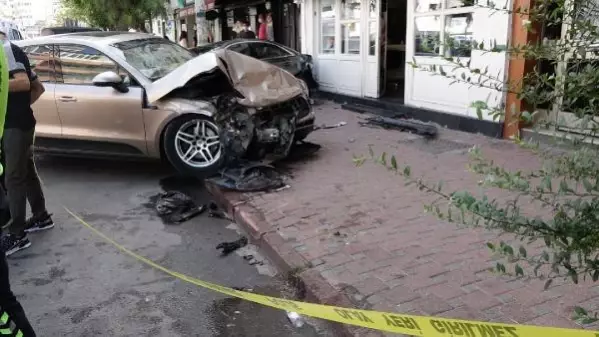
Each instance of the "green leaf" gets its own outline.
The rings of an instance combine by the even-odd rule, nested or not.
[[[524,276],[524,272],[521,266],[517,264],[515,266],[515,270],[516,276]]]
[[[596,282],[599,280],[599,270],[595,270],[592,275],[592,279],[595,283]]]
[[[397,165],[397,161],[395,156],[392,156],[391,159],[391,166],[393,170],[397,170],[398,166]]]
[[[576,315],[583,316],[587,316],[588,314],[588,313],[584,308],[577,306],[573,308]]]
[[[549,279],[545,282],[544,286],[544,290],[547,290],[551,285],[553,281],[553,279]]]
[[[526,249],[522,246],[519,247],[519,252],[522,257],[525,258],[527,257],[527,253]]]
[[[387,164],[386,156],[386,152],[383,152],[380,158],[380,161],[382,165],[386,166]]]
[[[411,176],[411,170],[410,166],[406,166],[403,171],[404,176],[409,177]]]
[[[572,269],[570,269],[568,273],[571,279],[574,284],[578,284],[579,280],[578,275],[576,271]]]
[[[514,254],[514,251],[512,247],[511,246],[506,244],[503,249],[505,253],[511,256],[515,255]]]
[[[489,249],[493,251],[495,250],[495,245],[493,243],[489,242],[486,243],[488,244],[486,244]]]

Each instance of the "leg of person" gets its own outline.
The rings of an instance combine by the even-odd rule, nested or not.
[[[32,144],[29,151],[27,161],[27,199],[31,207],[33,216],[26,221],[25,231],[29,233],[50,229],[54,227],[54,223],[49,213],[47,212],[45,198],[34,160],[33,146]]]
[[[15,128],[5,129],[4,135],[5,163],[5,181],[7,189],[9,207],[11,215],[11,222],[9,226],[9,233],[2,237],[1,247],[7,256],[32,245],[26,235],[25,230],[27,196],[27,181],[28,175],[27,170],[28,156],[33,140],[33,129],[25,131]]]
[[[9,275],[9,269],[6,258],[3,254],[0,254],[0,308],[2,312],[0,314],[5,317],[4,313],[8,314],[8,319],[10,319],[21,332],[24,337],[35,337],[36,335],[21,305],[16,298],[10,288]]]

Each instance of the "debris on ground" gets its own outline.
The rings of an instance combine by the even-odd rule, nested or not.
[[[203,213],[207,208],[203,205],[197,206],[190,197],[178,191],[167,191],[159,195],[155,207],[157,214],[167,223],[181,223]]]
[[[308,158],[314,156],[322,147],[321,145],[309,142],[301,141],[295,144],[291,149],[288,155],[285,159],[286,162],[290,162]]]
[[[295,312],[287,312],[287,316],[289,320],[296,328],[300,328],[303,327],[304,323],[302,316]]]
[[[237,240],[232,242],[223,242],[219,243],[216,247],[217,250],[222,250],[221,254],[223,255],[221,256],[226,256],[238,249],[243,247],[247,245],[248,243],[248,239],[244,236]]]
[[[381,127],[387,129],[392,129],[414,133],[423,136],[427,138],[435,138],[438,134],[438,129],[436,126],[426,123],[414,120],[399,119],[383,117],[379,116],[373,116],[365,119],[365,121],[359,123],[361,126],[372,127]]]
[[[347,122],[343,121],[340,122],[335,124],[329,125],[323,124],[319,126],[315,126],[314,129],[315,130],[332,129],[341,127],[347,125]]]
[[[242,192],[255,192],[276,190],[285,186],[284,178],[273,166],[260,163],[247,163],[235,168],[225,168],[218,175],[206,180],[222,188]]]
[[[219,218],[222,219],[226,219],[228,218],[225,212],[221,210],[215,202],[211,202],[208,207],[209,211],[209,217]]]

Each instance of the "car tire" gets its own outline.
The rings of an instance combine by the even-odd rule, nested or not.
[[[203,177],[209,176],[217,172],[223,164],[225,159],[225,152],[220,141],[220,130],[213,119],[209,117],[201,115],[190,114],[182,116],[174,120],[167,127],[163,139],[163,145],[164,152],[169,162],[181,173],[186,174]]]

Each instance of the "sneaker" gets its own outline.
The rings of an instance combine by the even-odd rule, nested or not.
[[[0,240],[0,248],[4,251],[6,256],[9,256],[19,251],[30,247],[31,243],[27,237],[26,234],[21,237],[17,237],[16,235],[12,234],[8,234],[3,236]]]
[[[51,214],[45,213],[41,216],[37,217],[32,217],[26,221],[25,232],[30,233],[46,230],[53,228],[55,225],[51,217]]]

